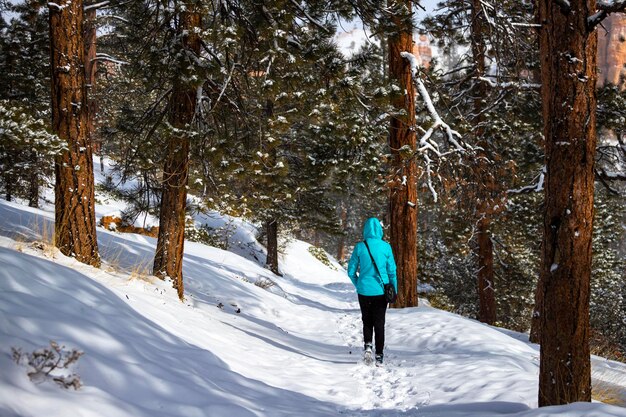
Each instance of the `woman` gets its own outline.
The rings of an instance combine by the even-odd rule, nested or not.
[[[388,243],[382,240],[383,230],[380,221],[376,218],[368,218],[364,225],[363,233],[364,241],[356,244],[350,259],[348,267],[348,274],[357,291],[363,324],[363,330],[365,361],[370,363],[372,351],[372,336],[375,335],[375,359],[378,366],[382,365],[383,361],[385,315],[387,306],[387,302],[384,293],[384,284],[392,283],[397,291],[396,266],[391,247]],[[377,265],[372,264],[372,258]],[[358,276],[356,270],[360,270]]]

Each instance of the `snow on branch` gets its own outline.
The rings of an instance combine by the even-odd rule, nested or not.
[[[57,3],[53,2],[48,2],[48,7],[51,9],[55,9],[58,11],[62,11],[62,10],[70,5],[70,3],[68,0],[66,3],[61,5]]]
[[[541,170],[539,175],[537,177],[537,183],[522,187],[518,189],[513,189],[507,190],[507,194],[521,194],[535,192],[539,192],[543,191],[544,185],[545,175],[547,171],[545,164]]]
[[[427,184],[433,196],[435,201],[437,201],[437,194],[434,189],[432,182],[432,161],[427,152],[432,152],[438,157],[442,156],[439,145],[431,138],[435,131],[442,130],[445,134],[448,140],[455,148],[459,152],[465,152],[466,149],[461,145],[459,141],[462,137],[460,133],[453,129],[446,123],[442,120],[433,103],[429,93],[419,75],[420,60],[411,53],[407,52],[401,52],[400,55],[410,63],[412,78],[431,118],[435,121],[428,129],[424,131],[422,136],[419,140],[419,147],[417,151],[423,156],[426,164]]]
[[[101,8],[109,5],[110,3],[110,1],[102,1],[102,2],[86,5],[84,7],[84,11],[89,11],[89,10]]]
[[[121,65],[128,65],[128,62],[117,59],[107,54],[103,53],[97,53],[95,58],[91,61],[106,61]]]
[[[601,169],[596,169],[596,174],[601,178],[605,180],[610,180],[612,181],[617,180],[622,181],[626,181],[626,173],[622,172],[612,172],[608,171],[603,168],[599,168]]]
[[[479,77],[478,79],[482,81],[487,82],[491,87],[506,88],[512,87],[526,89],[537,89],[541,88],[541,84],[534,83],[520,82],[500,82],[496,81],[493,77]]]
[[[609,14],[619,12],[626,12],[626,0],[599,0],[596,5],[597,12],[586,19],[589,33],[594,30],[596,26],[600,24],[603,20],[607,18]]]
[[[434,121],[433,125],[425,133],[420,140],[420,145],[423,146],[427,143],[430,137],[435,130],[440,129],[445,132],[449,141],[454,145],[457,150],[461,152],[465,151],[465,148],[458,142],[456,138],[462,138],[461,134],[450,128],[450,126],[443,121],[435,108],[431,98],[423,82],[418,74],[419,61],[414,55],[408,52],[401,52],[401,56],[409,61],[411,67],[412,79],[413,79],[430,115]]]
[[[309,14],[296,0],[291,0],[291,2],[300,12],[304,14],[307,19],[313,24],[323,31],[329,34],[329,30],[321,23],[311,16]]]

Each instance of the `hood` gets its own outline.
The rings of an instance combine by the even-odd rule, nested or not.
[[[363,235],[364,239],[382,239],[383,235],[383,230],[380,221],[376,218],[373,217],[366,220],[363,230]]]

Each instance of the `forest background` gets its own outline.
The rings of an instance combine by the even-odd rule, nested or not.
[[[228,241],[229,228],[215,229],[192,223],[188,215],[164,221],[163,213],[182,206],[184,212],[215,210],[264,225],[259,240],[266,243],[269,269],[280,275],[280,249],[291,235],[311,242],[345,262],[353,244],[361,239],[361,225],[366,217],[379,216],[385,225],[393,225],[390,198],[400,183],[416,184],[413,210],[417,223],[415,268],[403,272],[419,278],[420,288],[434,306],[518,331],[530,331],[537,314],[535,295],[541,273],[545,159],[537,11],[530,1],[508,2],[442,1],[431,16],[411,15],[411,2],[185,1],[115,0],[84,4],[83,64],[54,67],[62,72],[79,68],[85,73],[86,97],[71,103],[84,117],[85,148],[112,159],[122,180],[136,180],[138,186],[128,190],[110,181],[105,188],[131,204],[121,224],[151,230],[165,243],[157,247],[154,274],[173,278],[182,298],[183,284],[168,256],[178,253],[182,264],[182,238],[220,246]],[[60,154],[69,148],[55,124],[54,101],[50,21],[69,7],[37,0],[22,3],[2,5],[0,52],[0,189],[7,200],[22,199],[37,208],[42,187],[53,184]],[[590,306],[591,352],[622,361],[626,352],[626,222],[625,153],[626,96],[622,85],[606,84],[597,90],[597,132]],[[424,33],[439,52],[427,66],[423,60],[416,65],[412,131],[420,138],[419,146],[396,146],[390,139],[390,123],[408,116],[393,100],[407,89],[394,78],[389,39],[397,35],[408,27],[415,41]],[[366,41],[346,53],[337,46],[336,33],[355,20],[364,24]],[[97,264],[97,254],[92,247],[85,259]],[[600,24],[597,36],[610,35]],[[409,176],[397,176],[405,168]]]

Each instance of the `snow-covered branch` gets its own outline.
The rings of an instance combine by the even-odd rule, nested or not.
[[[520,82],[499,82],[491,77],[479,77],[478,79],[482,81],[487,82],[491,87],[506,88],[513,87],[517,88],[532,89],[537,89],[541,88],[541,84],[534,83]]]
[[[601,178],[605,180],[610,180],[612,181],[617,180],[622,181],[626,181],[626,173],[620,172],[611,172],[606,170],[602,168],[596,170],[596,174],[597,174],[599,178]]]
[[[329,32],[328,28],[327,28],[321,23],[314,18],[310,16],[308,12],[295,0],[291,0],[291,2],[300,12],[304,14],[308,21],[316,26],[323,31],[327,33]]]
[[[465,149],[458,141],[462,136],[457,131],[450,128],[450,126],[443,121],[435,108],[431,98],[425,86],[418,73],[418,69],[420,64],[418,59],[412,54],[408,52],[401,52],[401,56],[409,61],[411,68],[412,78],[415,83],[419,93],[422,98],[431,117],[434,121],[433,125],[430,127],[420,140],[420,146],[424,146],[428,141],[435,130],[440,129],[446,133],[448,139],[455,147],[457,151],[463,152]]]
[[[56,9],[57,11],[61,11],[69,5],[71,3],[68,1],[61,5],[60,4],[53,2],[48,2],[48,7],[51,9]]]
[[[587,18],[587,28],[589,32],[593,31],[597,25],[599,25],[603,20],[607,18],[609,14],[619,12],[626,12],[626,0],[599,0],[596,5],[597,12]]]
[[[461,134],[452,128],[441,118],[434,105],[427,89],[419,75],[420,60],[412,54],[408,52],[401,52],[400,55],[410,63],[412,78],[430,116],[434,122],[423,134],[419,141],[417,152],[422,155],[426,164],[427,184],[436,202],[437,200],[437,195],[432,183],[432,161],[427,152],[431,152],[438,157],[442,156],[439,145],[431,138],[435,131],[440,130],[444,132],[448,140],[455,148],[459,152],[465,152],[466,149],[460,144]]]
[[[111,15],[105,14],[107,15],[103,15],[97,16],[98,21],[99,20],[110,20],[108,19],[117,20],[125,23],[129,23],[131,22],[127,19],[123,17],[116,15]]]
[[[102,2],[86,5],[84,7],[84,11],[89,11],[89,10],[101,8],[109,5],[110,3],[110,1],[102,1]]]
[[[117,59],[107,54],[103,53],[97,53],[95,58],[92,59],[92,61],[106,61],[114,63],[120,65],[128,65],[128,62]]]
[[[535,192],[539,192],[543,191],[545,176],[546,172],[546,166],[544,165],[541,170],[540,174],[536,177],[537,179],[537,183],[519,188],[520,189],[513,189],[507,190],[507,194],[519,194]]]
[[[511,22],[510,25],[516,27],[538,28],[541,28],[542,26],[541,24],[533,23],[515,22]]]

